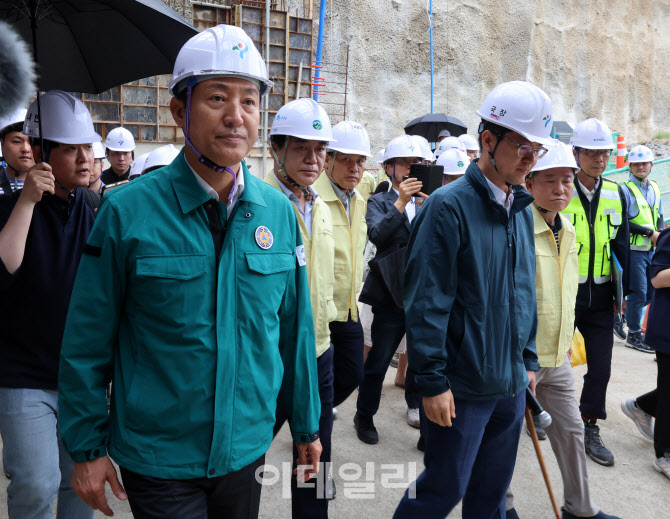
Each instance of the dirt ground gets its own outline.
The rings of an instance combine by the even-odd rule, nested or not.
[[[355,393],[340,408],[333,432],[334,476],[337,487],[337,498],[330,503],[330,518],[347,519],[358,517],[386,519],[391,517],[407,485],[407,474],[413,462],[418,476],[423,467],[421,454],[415,447],[419,433],[405,423],[405,405],[402,390],[394,386],[395,369],[390,368],[386,378],[380,411],[374,419],[381,438],[379,444],[372,446],[364,444],[357,439],[352,421],[355,410]],[[615,339],[612,376],[608,393],[608,420],[600,425],[603,441],[615,454],[615,466],[603,467],[588,460],[589,478],[593,499],[605,512],[625,518],[666,519],[670,516],[670,480],[659,474],[651,467],[654,457],[653,444],[640,435],[632,422],[621,411],[619,402],[655,388],[656,368],[654,356],[626,348],[621,341]],[[523,432],[512,487],[515,494],[515,506],[521,518],[537,519],[554,517],[547,492],[530,438]],[[277,477],[278,482],[263,488],[260,517],[264,519],[282,519],[291,517],[290,499],[284,498],[286,478]],[[286,426],[278,435],[267,455],[266,463],[279,468],[291,457],[290,435]],[[548,441],[541,444],[559,506],[562,501],[562,483],[559,471]],[[118,519],[132,518],[127,503],[120,502],[108,491],[108,497]],[[6,492],[7,480],[0,476],[0,519],[7,519]],[[579,392],[586,367],[577,367],[575,372]],[[399,484],[400,488],[388,488],[382,481]],[[347,463],[360,463],[362,473]],[[461,517],[459,507],[449,517]],[[367,484],[365,488],[353,488],[354,483]],[[401,466],[404,471],[404,478],[398,477]],[[105,517],[97,511],[95,519]],[[274,473],[268,472],[265,477],[270,478]]]

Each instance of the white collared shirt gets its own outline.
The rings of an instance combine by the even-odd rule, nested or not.
[[[312,216],[313,204],[305,201],[305,208],[304,212],[301,208],[300,199],[286,186],[280,181],[275,172],[275,177],[281,189],[297,209],[303,220],[308,231],[310,238],[312,235]],[[316,199],[318,195],[311,185],[306,187],[314,197]]]
[[[497,202],[505,208],[509,217],[514,198],[514,191],[510,188],[509,193],[505,192],[496,185],[485,176],[484,176]]]
[[[409,222],[411,223],[416,214],[416,210],[415,199],[414,197],[411,197],[409,202],[406,204],[405,208],[405,212],[407,216]],[[399,191],[394,188],[393,187],[394,192],[399,196]]]
[[[237,177],[237,187],[230,203],[226,202],[227,210],[227,220],[231,215],[236,203],[240,198],[245,186],[244,181],[244,177],[242,165],[241,164]],[[185,159],[186,163],[194,175],[197,182],[208,195],[213,199],[219,201],[219,196],[216,190],[199,175],[197,173]]]
[[[582,190],[590,203],[591,202],[599,185],[600,181],[600,177],[598,177],[595,181],[593,190],[589,191],[581,182],[582,181],[578,180],[580,186]]]

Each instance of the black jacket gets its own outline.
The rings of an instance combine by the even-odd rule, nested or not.
[[[102,183],[105,185],[113,184],[124,180],[128,180],[130,170],[130,166],[124,174],[120,176],[115,173],[111,167],[102,172],[101,179]]]
[[[370,197],[367,204],[366,222],[368,230],[368,239],[378,248],[373,262],[393,250],[405,247],[409,240],[410,232],[410,224],[406,212],[400,213],[394,205],[399,195],[393,190],[376,194]],[[363,288],[359,300],[374,307],[398,310],[402,309],[395,305],[391,296],[384,282],[371,269]]]
[[[99,200],[98,195],[85,188],[78,188],[67,201],[46,193],[34,208],[26,243],[23,261],[16,273],[10,274],[0,260],[0,361],[0,387],[56,390],[61,344],[69,302],[80,258],[95,218],[95,206]],[[0,229],[4,227],[21,193],[17,191],[0,197]]]

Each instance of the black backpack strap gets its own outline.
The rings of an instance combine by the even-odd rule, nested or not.
[[[85,201],[90,208],[95,213],[100,204],[100,197],[98,194],[87,188],[80,188],[84,190],[83,191]]]

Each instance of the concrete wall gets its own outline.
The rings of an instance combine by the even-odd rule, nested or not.
[[[435,112],[444,112],[462,119],[474,134],[478,123],[475,112],[487,94],[496,84],[511,80],[528,80],[544,89],[552,97],[555,120],[567,120],[574,124],[588,117],[602,118],[614,129],[621,129],[629,142],[648,140],[659,131],[670,128],[670,91],[667,87],[670,79],[670,1],[619,0],[615,1],[591,0],[433,0],[434,28]],[[325,25],[324,60],[343,62],[346,46],[350,44],[348,118],[364,124],[370,133],[375,151],[403,131],[403,126],[413,118],[430,111],[429,29],[426,0],[328,0]],[[314,34],[318,32],[319,0],[314,0]]]

